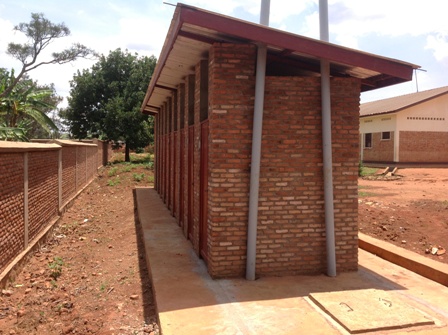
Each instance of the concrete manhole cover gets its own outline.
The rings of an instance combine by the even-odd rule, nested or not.
[[[421,312],[406,303],[397,296],[385,291],[372,289],[360,290],[334,292],[314,293],[310,293],[310,299],[352,334],[374,331],[395,329],[427,325],[433,325],[434,321],[430,319]]]

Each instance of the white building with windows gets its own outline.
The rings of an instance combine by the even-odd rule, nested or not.
[[[399,163],[448,163],[448,87],[439,88],[377,101],[362,104],[360,108],[360,157],[363,162]]]

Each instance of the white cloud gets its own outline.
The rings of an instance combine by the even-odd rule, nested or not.
[[[436,60],[440,62],[445,62],[443,63],[448,64],[448,33],[441,33],[437,34],[434,34],[428,35],[426,40],[427,44],[425,47],[425,49],[433,50],[433,54]]]
[[[217,12],[223,14],[228,15],[232,14],[235,9],[240,6],[244,6],[245,9],[251,9],[255,3],[260,2],[255,0],[248,0],[243,2],[243,5],[241,1],[233,0],[215,1],[203,0],[191,0],[189,1],[180,1],[180,2],[196,7],[202,8],[211,11]]]
[[[112,50],[120,48],[143,55],[154,55],[158,57],[166,36],[175,7],[163,4],[163,0],[110,0],[102,2],[84,0],[59,2],[55,0],[44,0],[37,2],[33,0],[2,0],[0,6],[0,67],[19,67],[20,63],[5,54],[7,43],[11,41],[19,41],[20,36],[12,34],[13,24],[29,21],[29,12],[44,12],[53,23],[65,22],[72,32],[71,36],[51,45],[54,50],[59,50],[75,42],[79,42],[106,55]],[[370,37],[375,36],[377,41],[383,39],[393,46],[394,39],[412,38],[417,37],[422,41],[426,41],[426,50],[432,52],[433,58],[425,61],[433,63],[424,66],[434,65],[429,74],[419,73],[419,86],[429,85],[438,72],[442,73],[437,66],[445,64],[444,70],[448,64],[448,21],[445,17],[446,0],[428,0],[424,3],[412,0],[377,0],[373,1],[347,0],[329,0],[330,34],[331,41],[348,47],[357,48],[368,43]],[[270,19],[271,25],[280,29],[319,39],[318,0],[271,0]],[[236,16],[241,19],[258,21],[261,0],[185,0],[184,3],[227,15]],[[41,83],[54,83],[60,95],[67,96],[69,89],[69,83],[77,69],[88,68],[94,65],[92,61],[80,60],[71,64],[61,66],[55,65],[44,66],[30,74]],[[397,47],[386,51],[389,57],[406,60],[409,56]],[[370,46],[369,52],[377,53],[378,47],[383,47],[379,53],[384,53],[384,46],[379,44]],[[175,0],[165,0],[175,4]],[[428,52],[423,56],[414,57],[428,57]],[[436,83],[445,84],[440,80]]]
[[[405,35],[418,36],[436,32],[448,29],[448,23],[445,12],[446,4],[445,0],[430,0],[424,3],[406,0],[396,0],[392,1],[388,0],[364,1],[354,0],[330,0],[329,4],[330,8],[330,29],[337,37],[337,43],[346,39],[353,41],[354,39],[361,38],[369,33],[373,33],[384,36],[395,37]]]

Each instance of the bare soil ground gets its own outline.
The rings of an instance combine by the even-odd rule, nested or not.
[[[110,165],[100,170],[99,175],[79,196],[64,214],[47,244],[38,251],[25,266],[19,276],[0,293],[0,334],[159,334],[152,291],[139,232],[140,227],[135,216],[133,189],[136,185],[145,186],[152,184],[153,173],[146,164],[121,164]]]
[[[359,179],[359,228],[361,232],[376,238],[381,239],[430,258],[448,264],[448,253],[443,254],[444,249],[448,249],[448,169],[440,168],[407,168],[399,169],[397,178],[388,179]],[[440,255],[428,253],[433,248],[438,248]]]

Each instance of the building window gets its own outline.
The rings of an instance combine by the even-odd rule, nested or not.
[[[390,140],[391,138],[391,132],[382,132],[381,139],[382,140]]]
[[[371,148],[372,146],[372,134],[370,133],[366,133],[364,136],[364,148]]]

